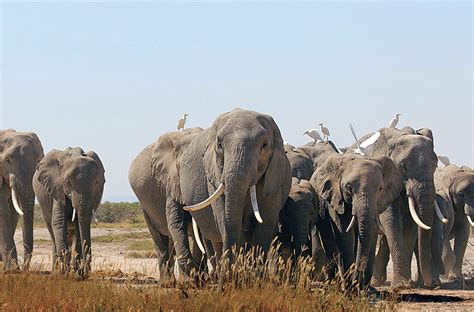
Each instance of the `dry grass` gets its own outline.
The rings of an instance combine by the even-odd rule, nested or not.
[[[93,238],[93,242],[102,243],[106,243],[121,242],[126,241],[132,239],[151,239],[151,235],[147,232],[129,232],[125,233],[115,234],[110,234],[98,236]]]

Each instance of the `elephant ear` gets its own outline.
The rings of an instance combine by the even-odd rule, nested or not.
[[[98,155],[94,151],[90,151],[85,154],[85,155],[93,159],[94,159],[97,164],[99,171],[99,177],[97,182],[99,185],[99,189],[92,199],[93,203],[93,207],[94,211],[98,208],[102,199],[105,181],[105,169]]]
[[[64,191],[63,182],[61,178],[61,166],[59,160],[62,154],[62,152],[58,150],[52,150],[41,160],[37,167],[37,176],[40,183],[47,191],[53,199],[57,201],[62,206],[66,204],[66,199]]]
[[[340,187],[340,168],[342,167],[341,156],[338,154],[329,157],[314,173],[310,182],[318,196],[320,197],[322,203],[321,207],[326,206],[326,203],[335,211],[339,214],[344,214],[344,201],[341,188]]]
[[[429,138],[434,144],[434,139],[433,134],[431,130],[432,129],[426,128],[421,128],[416,131],[417,134],[422,135]]]
[[[263,192],[264,196],[269,196],[275,193],[281,193],[283,197],[286,197],[288,193],[290,185],[291,169],[288,159],[285,154],[283,140],[279,129],[272,117],[268,116],[268,118],[271,122],[273,127],[273,152],[270,158],[265,172],[264,179]]]
[[[385,156],[382,156],[372,159],[381,165],[382,168],[384,185],[378,199],[378,207],[379,213],[382,213],[392,201],[399,196],[402,190],[403,186],[403,181],[398,169],[395,166],[391,158]]]
[[[312,194],[313,196],[312,200],[314,209],[313,214],[313,219],[311,220],[312,224],[314,224],[318,222],[320,218],[325,218],[325,210],[321,209],[321,205],[318,194],[317,193],[310,182],[306,180],[301,180],[300,185],[302,187],[309,190]]]

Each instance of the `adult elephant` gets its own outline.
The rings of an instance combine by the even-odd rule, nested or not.
[[[179,212],[181,207],[189,211],[198,224],[203,236],[212,241],[223,243],[222,251],[231,263],[233,256],[231,250],[233,246],[239,247],[244,241],[250,246],[260,245],[264,251],[268,250],[275,233],[279,213],[287,198],[291,183],[291,173],[289,164],[284,151],[282,138],[277,125],[272,117],[252,111],[237,109],[218,116],[211,127],[197,133],[187,142],[178,139],[174,140],[168,135],[160,137],[153,151],[152,162],[155,175],[161,177],[160,184],[166,186],[167,198],[166,209],[177,209]],[[183,243],[186,234],[182,233],[175,242],[175,246]],[[182,224],[182,213],[177,213],[173,223]]]
[[[292,177],[295,177],[301,180],[305,180],[309,181],[314,171],[312,159],[301,149],[292,146],[287,144],[284,147],[286,155],[289,161],[292,173]]]
[[[384,234],[376,257],[373,281],[374,286],[383,284],[386,277],[386,268],[390,252],[393,262],[393,273],[392,286],[406,285],[411,280],[411,259],[418,240],[419,260],[421,272],[419,283],[427,287],[431,287],[433,283],[432,274],[432,257],[440,257],[441,251],[436,248],[432,248],[432,233],[431,228],[433,224],[435,192],[433,175],[437,164],[437,157],[434,151],[434,144],[431,130],[425,128],[417,131],[407,127],[401,130],[393,128],[383,128],[379,130],[380,136],[376,142],[365,149],[365,153],[372,158],[386,156],[391,158],[400,175],[404,186],[403,190],[380,216]]]
[[[443,259],[445,275],[444,277],[453,280],[462,280],[462,264],[464,257],[470,234],[471,226],[474,226],[474,171],[467,167],[459,167],[452,164],[442,168],[437,168],[434,176],[439,205],[446,208],[449,223],[445,224],[441,243],[444,247],[443,252]],[[454,238],[454,251],[449,242]],[[440,221],[435,219],[438,224],[442,225]]]
[[[326,205],[331,219],[330,226],[322,224],[320,230],[323,241],[327,246],[327,240],[335,240],[338,250],[338,254],[327,254],[331,258],[341,259],[343,271],[347,273],[351,266],[355,263],[355,270],[353,278],[362,289],[369,284],[372,274],[373,263],[375,255],[376,236],[378,231],[377,221],[379,216],[396,197],[400,192],[402,187],[401,178],[392,161],[389,157],[381,156],[371,159],[367,157],[348,153],[343,155],[334,152],[330,153],[320,153],[317,162],[319,164],[310,181],[321,202]],[[356,253],[354,248],[357,237],[357,244]]]
[[[53,271],[58,265],[63,272],[69,269],[71,253],[71,241],[72,237],[68,232],[74,233],[74,268],[79,275],[86,276],[90,270],[91,256],[91,221],[93,212],[98,208],[102,197],[105,180],[105,171],[102,163],[98,155],[92,151],[85,153],[80,147],[68,148],[63,151],[57,150],[50,151],[39,163],[33,179],[33,187],[42,211],[43,217],[53,242]]]
[[[19,132],[11,129],[0,131],[0,243],[1,255],[0,259],[3,259],[5,270],[19,270],[16,246],[14,240],[14,235],[18,221],[19,216],[23,214],[23,223],[22,228],[24,252],[24,269],[28,268],[32,256],[33,246],[33,234],[34,194],[32,184],[32,178],[38,163],[44,155],[42,146],[38,137],[35,133],[27,132]]]

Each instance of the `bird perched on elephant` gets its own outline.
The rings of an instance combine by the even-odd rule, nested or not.
[[[430,129],[424,128],[416,131],[408,126],[400,130],[393,128],[383,128],[379,130],[380,138],[372,145],[365,149],[365,154],[372,158],[386,156],[391,158],[400,175],[403,185],[403,190],[380,216],[384,234],[376,258],[373,279],[373,285],[382,285],[386,278],[386,267],[390,253],[393,261],[393,273],[392,286],[406,285],[410,281],[411,275],[411,260],[417,241],[419,252],[418,256],[421,272],[418,282],[429,288],[433,285],[432,272],[432,259],[441,257],[441,252],[435,245],[432,249],[432,232],[433,218],[435,211],[434,203],[436,195],[434,185],[434,173],[438,159],[434,151],[434,142],[432,133]],[[372,136],[368,134],[365,138]],[[354,144],[353,149],[357,148]]]
[[[32,179],[37,165],[44,155],[41,143],[37,135],[31,132],[17,132],[12,129],[0,131],[0,242],[1,258],[4,263],[4,269],[14,271],[20,268],[18,262],[17,251],[14,239],[14,235],[20,214],[23,216],[23,222],[22,229],[24,252],[24,263],[23,268],[27,269],[31,260],[33,248],[33,234],[34,194],[32,183]]]
[[[449,222],[444,225],[437,217],[434,221],[443,227],[443,235],[437,235],[443,248],[444,278],[448,278],[452,280],[462,280],[462,265],[471,230],[471,226],[474,226],[474,171],[466,167],[459,167],[453,164],[450,164],[443,168],[437,168],[434,175],[436,191],[438,195],[437,199],[440,206],[446,209],[447,213],[446,215]],[[450,242],[454,238],[454,252]]]
[[[69,271],[72,251],[73,259],[73,268],[80,276],[85,277],[89,274],[92,254],[91,247],[91,224],[93,212],[98,208],[102,198],[105,181],[105,172],[104,167],[98,155],[93,151],[85,152],[79,147],[68,148],[63,151],[53,150],[46,154],[38,165],[33,178],[33,187],[42,211],[43,217],[53,242],[53,269],[59,269],[63,272]]]
[[[237,109],[217,117],[211,127],[195,134],[190,139],[178,138],[173,140],[167,135],[160,137],[152,153],[153,170],[163,178],[159,181],[166,189],[166,209],[188,210],[196,221],[203,236],[210,241],[222,243],[222,251],[231,264],[233,258],[232,246],[240,247],[244,242],[249,246],[259,246],[267,252],[275,233],[279,213],[287,198],[291,183],[291,170],[283,148],[283,141],[277,125],[271,116],[247,110]],[[173,238],[175,246],[184,242],[186,234],[182,233],[177,239]],[[176,224],[181,224],[183,214],[179,213],[171,221]]]

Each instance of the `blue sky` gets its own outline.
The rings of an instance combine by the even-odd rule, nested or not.
[[[0,2],[1,66],[0,128],[34,131],[39,135],[46,151],[73,146],[96,150],[106,166],[105,199],[132,195],[127,178],[129,164],[142,148],[176,127],[176,120],[185,112],[189,112],[188,126],[208,127],[219,113],[240,107],[272,114],[279,125],[285,140],[296,146],[308,141],[301,133],[323,121],[330,129],[333,141],[342,146],[352,144],[348,124],[352,123],[361,135],[387,125],[395,113],[403,113],[399,126],[432,127],[437,153],[449,155],[453,162],[473,166],[472,39],[472,4],[468,2],[317,2],[283,3],[219,2],[143,3],[109,1],[105,3],[77,2]]]

